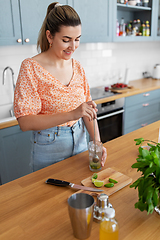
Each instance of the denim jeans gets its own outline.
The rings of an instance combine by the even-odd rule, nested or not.
[[[86,131],[82,119],[81,119],[71,127],[61,126],[63,127],[55,127],[44,130],[37,131],[33,131],[32,134],[31,140],[32,144],[31,157],[31,166],[34,172],[40,169],[48,166],[55,163],[63,160],[77,154],[87,150]]]

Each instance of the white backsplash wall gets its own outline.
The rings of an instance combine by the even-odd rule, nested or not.
[[[103,86],[107,86],[113,83],[118,82],[124,82],[125,70],[127,68],[129,69],[127,77],[128,81],[132,80],[136,80],[142,78],[142,72],[148,71],[152,76],[153,67],[156,63],[160,63],[160,42],[145,42],[141,43],[93,43],[81,44],[72,57],[80,61],[85,70],[89,83],[90,87]],[[0,105],[12,103],[13,99],[13,94],[11,72],[7,70],[5,78],[5,85],[2,85],[2,74],[3,70],[6,66],[10,66],[14,71],[14,80],[16,84],[16,82],[19,70],[21,63],[25,58],[33,56],[37,54],[36,45],[23,46],[8,46],[0,47]]]

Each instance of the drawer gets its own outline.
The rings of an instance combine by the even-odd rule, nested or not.
[[[128,107],[136,105],[140,103],[150,103],[150,101],[154,100],[154,99],[158,101],[159,98],[160,100],[160,89],[158,89],[156,90],[147,92],[139,94],[125,98],[125,108],[129,108]]]
[[[129,127],[133,126],[137,124],[142,124],[147,121],[153,118],[154,119],[155,117],[159,117],[160,120],[160,100],[158,103],[157,100],[152,100],[148,105],[144,105],[141,103],[138,104],[138,105],[127,108],[127,109],[124,113],[124,125],[125,127]]]
[[[159,120],[160,120],[160,117],[159,116],[155,116],[151,119],[143,122],[144,123],[139,123],[130,127],[125,127],[123,131],[123,134],[126,134],[136,130],[150,124]],[[157,142],[158,140],[158,132],[157,134]],[[137,138],[140,137],[144,137],[142,136],[137,136]]]

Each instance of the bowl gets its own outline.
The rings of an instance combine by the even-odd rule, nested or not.
[[[135,6],[137,2],[136,0],[130,0],[129,2],[128,0],[128,5],[130,5]]]

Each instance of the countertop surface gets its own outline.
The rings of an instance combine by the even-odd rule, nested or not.
[[[93,172],[90,171],[88,166],[89,162],[88,157],[88,151],[77,155],[38,171],[30,174],[18,179],[0,186],[0,239],[13,240],[20,240],[24,239],[28,240],[48,240],[52,239],[61,240],[70,240],[75,239],[73,235],[68,213],[67,198],[76,191],[69,188],[48,185],[44,182],[49,178],[55,178],[64,180],[78,184],[84,179],[92,176]],[[160,216],[155,212],[147,216],[147,212],[142,212],[134,207],[134,205],[138,199],[137,191],[126,186],[109,197],[109,201],[113,206],[116,212],[116,218],[119,223],[119,240],[150,240],[159,239],[159,234]],[[144,137],[146,139],[158,140],[158,133],[160,122],[159,121],[103,144],[108,149],[108,157],[105,166],[102,170],[108,168],[112,168],[128,176],[134,181],[141,175],[136,169],[132,169],[131,166],[135,162],[138,155],[138,146],[135,145],[134,138]],[[91,236],[87,239],[94,240],[99,239],[99,224],[93,221]]]
[[[113,96],[96,100],[93,100],[97,103],[96,104],[104,103],[102,102],[107,102],[118,99],[118,98],[127,97],[141,93],[148,91],[150,91],[155,90],[160,88],[160,80],[158,80],[150,78],[147,79],[145,78],[137,80],[133,81],[130,81],[128,85],[134,87],[132,88],[134,89],[126,91],[125,89],[124,93],[118,94],[113,95]],[[18,124],[17,120],[11,120],[13,121],[9,121],[2,123],[0,123],[0,129],[1,129],[13,126]],[[104,89],[104,87],[99,87],[102,88]]]
[[[158,80],[150,78],[147,79],[145,78],[137,80],[133,81],[130,81],[128,85],[134,88],[128,90],[127,92],[126,88],[121,94],[117,94],[110,97],[99,99],[94,101],[97,103],[97,104],[105,102],[114,100],[120,98],[124,97],[128,97],[134,95],[142,93],[149,91],[155,90],[160,88],[160,80]],[[99,87],[102,88],[104,87]]]

